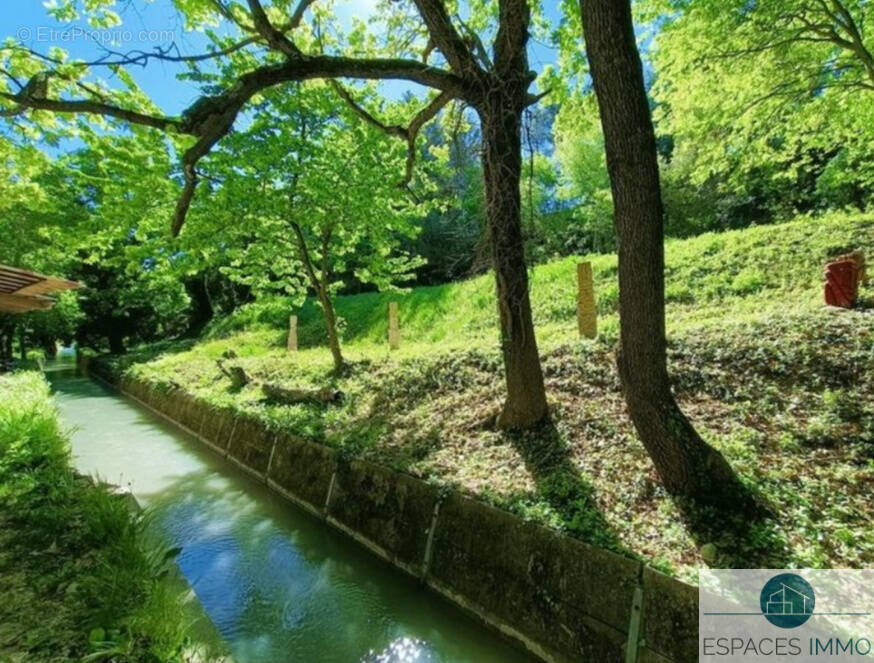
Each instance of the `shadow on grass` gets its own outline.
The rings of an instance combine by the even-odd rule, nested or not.
[[[740,485],[737,503],[718,507],[701,505],[686,499],[674,499],[683,519],[683,524],[711,568],[786,568],[790,563],[791,558],[785,534],[781,527],[779,510],[767,503],[765,497],[744,485]]]
[[[580,473],[573,461],[568,446],[558,430],[551,421],[547,421],[536,428],[526,431],[507,432],[502,435],[519,453],[536,484],[536,497],[548,504],[561,529],[573,537],[600,547],[609,549],[629,557],[638,558],[637,554],[625,546],[608,523],[593,498],[594,488]]]
[[[682,523],[709,565],[714,568],[785,568],[790,562],[789,547],[779,521],[779,511],[765,503],[764,497],[739,484],[738,502],[720,508],[699,505],[688,500],[675,499],[674,503],[682,519]],[[547,422],[533,431],[504,433],[505,437],[521,455],[537,486],[537,498],[547,503],[562,529],[573,537],[633,558],[640,556],[623,543],[609,524],[595,502],[593,486],[580,473],[573,461],[568,447],[553,423]]]

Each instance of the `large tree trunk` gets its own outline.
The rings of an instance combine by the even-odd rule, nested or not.
[[[584,37],[600,111],[614,206],[614,220],[619,245],[620,341],[619,371],[630,416],[668,492],[710,502],[722,502],[735,493],[736,483],[732,470],[721,455],[703,441],[680,410],[671,393],[667,371],[664,296],[663,207],[661,196],[655,139],[633,27],[629,0],[581,0]]]
[[[482,152],[488,230],[496,279],[501,338],[507,391],[507,398],[497,422],[499,427],[507,429],[528,427],[543,419],[547,412],[545,390],[533,325],[521,224],[520,180],[521,176],[521,122],[526,84],[508,85],[487,92],[485,100],[478,109],[481,122],[483,147]]]

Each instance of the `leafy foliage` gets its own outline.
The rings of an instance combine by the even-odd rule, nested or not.
[[[704,510],[684,511],[661,490],[626,415],[615,369],[616,307],[616,256],[587,255],[594,268],[601,337],[595,342],[578,340],[575,319],[575,257],[536,267],[532,279],[534,313],[543,342],[543,360],[555,427],[520,436],[501,434],[489,425],[500,402],[500,357],[492,342],[494,294],[487,276],[442,286],[417,288],[400,299],[402,348],[389,354],[386,345],[386,295],[371,293],[337,297],[337,309],[348,322],[343,332],[352,366],[347,374],[335,375],[322,344],[324,333],[318,309],[310,303],[301,310],[301,352],[285,352],[283,332],[290,301],[264,298],[213,326],[209,336],[194,344],[141,347],[125,358],[107,359],[117,372],[128,372],[161,388],[183,388],[208,402],[249,414],[269,424],[464,491],[586,540],[646,559],[663,569],[690,578],[704,561],[699,550],[707,542],[716,544],[720,565],[866,566],[874,553],[866,488],[872,479],[872,321],[868,309],[834,313],[822,309],[821,265],[832,256],[874,241],[874,217],[834,215],[667,242],[668,322],[671,368],[678,400],[704,435],[766,500],[791,505],[775,519],[725,521]],[[234,392],[214,363],[231,347],[248,374],[291,387],[336,387],[345,393],[344,404],[279,406],[265,402],[257,387]],[[839,538],[812,535],[818,531],[840,533]]]
[[[0,608],[0,656],[24,657],[29,661],[133,660],[182,663],[194,653],[187,632],[188,617],[182,607],[178,589],[166,581],[173,553],[156,546],[146,530],[146,518],[133,512],[126,498],[75,473],[71,467],[69,443],[59,426],[46,381],[37,373],[21,373],[0,377],[0,560],[0,586],[4,599]]]
[[[653,89],[659,133],[671,138],[669,181],[685,180],[719,202],[711,215],[723,219],[723,227],[775,218],[799,211],[852,206],[860,210],[870,203],[872,150],[874,146],[871,96],[874,91],[874,74],[865,27],[874,19],[870,3],[845,0],[818,3],[805,0],[751,2],[731,2],[652,0],[642,4],[647,17],[658,24],[652,60],[657,75]]]
[[[416,208],[398,185],[403,157],[400,144],[358,121],[348,109],[337,111],[337,95],[325,84],[310,84],[271,93],[257,111],[249,128],[230,137],[214,161],[221,180],[197,232],[221,237],[227,263],[222,270],[257,293],[281,290],[302,300],[312,285],[307,276],[307,261],[325,280],[330,293],[356,283],[385,288],[408,277],[419,262],[397,251],[400,241],[414,237]],[[203,234],[189,240],[194,245],[201,244]]]

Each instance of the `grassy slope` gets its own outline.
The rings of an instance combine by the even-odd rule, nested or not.
[[[216,325],[209,336],[189,349],[173,346],[147,348],[122,360],[122,366],[139,361],[131,370],[159,385],[178,384],[216,403],[255,412],[278,427],[289,427],[313,438],[470,493],[583,538],[643,558],[668,571],[690,578],[704,561],[699,551],[705,542],[717,545],[716,566],[863,566],[874,562],[874,535],[869,526],[873,509],[866,497],[874,480],[874,354],[874,317],[869,310],[830,313],[821,306],[822,265],[829,257],[856,247],[874,247],[874,216],[830,216],[667,243],[667,293],[672,375],[679,400],[704,436],[723,451],[747,481],[780,511],[779,518],[714,525],[709,513],[687,509],[664,495],[626,417],[613,366],[618,323],[615,255],[592,255],[601,334],[595,343],[575,338],[575,257],[533,269],[532,289],[535,317],[553,411],[553,423],[536,434],[508,435],[494,432],[486,423],[501,403],[502,381],[496,338],[493,284],[490,276],[401,294],[369,294],[339,298],[346,353],[355,363],[348,376],[332,378],[319,313],[310,303],[299,314],[302,351],[291,356],[283,350],[288,303],[279,299],[255,305]],[[278,407],[263,403],[256,388],[231,393],[214,362],[230,346],[250,374],[291,385],[336,383],[348,396],[341,408]],[[390,355],[385,346],[387,300],[399,298],[404,348]]]
[[[191,647],[188,637],[191,616],[181,603],[182,589],[164,579],[171,562],[161,549],[147,542],[142,518],[133,514],[126,499],[75,474],[70,466],[69,442],[60,430],[48,387],[40,375],[33,372],[0,376],[0,597],[0,662],[53,662],[86,660],[172,662],[207,660]]]
[[[814,308],[821,302],[821,272],[824,261],[830,256],[870,242],[874,231],[874,217],[832,215],[816,220],[804,218],[784,225],[756,227],[740,231],[704,234],[688,240],[670,240],[666,243],[668,322],[672,329],[699,322],[718,322],[725,305],[732,307],[733,318],[762,308],[783,308],[787,296],[792,298],[792,308]],[[408,343],[468,345],[473,338],[493,342],[496,326],[493,276],[485,275],[461,282],[415,289],[406,293],[373,293],[337,298],[338,313],[345,322],[344,340],[359,347],[382,346],[387,335],[387,301],[399,300],[402,334]],[[570,257],[532,269],[532,299],[538,337],[546,348],[567,341],[575,330],[576,258]],[[593,265],[601,330],[611,341],[617,333],[618,287],[616,257],[610,254],[587,256]],[[215,331],[221,333],[260,326],[284,330],[291,308],[289,302],[278,298],[267,304],[255,305],[220,323]],[[302,346],[319,346],[324,340],[322,317],[312,300],[299,311],[299,332]]]

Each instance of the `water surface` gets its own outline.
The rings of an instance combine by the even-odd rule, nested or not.
[[[64,421],[72,428],[73,459],[78,470],[130,488],[139,502],[155,511],[155,522],[170,546],[181,546],[178,565],[239,663],[356,663],[532,663],[529,658],[417,583],[363,550],[310,515],[289,504],[188,436],[132,401],[71,370],[51,370],[47,371]]]

